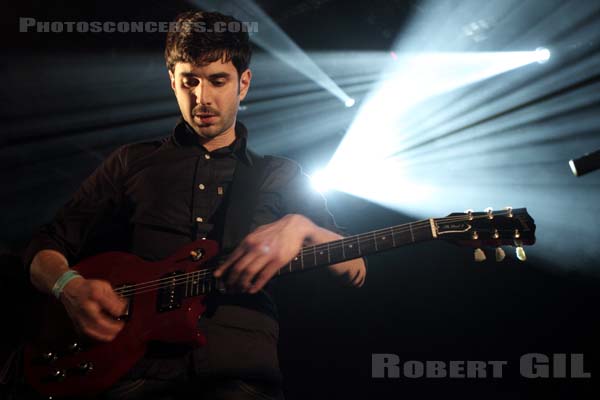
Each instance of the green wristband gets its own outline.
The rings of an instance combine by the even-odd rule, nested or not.
[[[78,278],[83,278],[77,271],[73,270],[69,270],[62,274],[57,280],[52,288],[52,293],[58,300],[65,286],[72,280]]]

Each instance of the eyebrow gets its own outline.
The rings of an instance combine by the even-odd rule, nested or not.
[[[220,72],[218,73],[210,74],[207,79],[218,79],[223,78],[227,79],[232,75],[226,72]],[[180,74],[184,77],[196,77],[196,75],[192,72],[183,72]]]

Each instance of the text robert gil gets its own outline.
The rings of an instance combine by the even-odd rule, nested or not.
[[[475,361],[471,360],[453,361],[417,361],[413,360],[400,363],[400,358],[397,354],[375,353],[372,357],[372,378],[489,378],[502,378],[504,366],[508,365],[508,361]],[[520,375],[525,378],[591,378],[591,373],[584,370],[584,354],[566,354],[562,353],[549,355],[537,353],[529,353],[521,356],[519,360],[519,367]]]

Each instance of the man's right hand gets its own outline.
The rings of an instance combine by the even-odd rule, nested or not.
[[[125,323],[116,319],[124,314],[127,306],[126,301],[118,296],[107,281],[99,280],[89,280],[81,277],[68,282],[59,297],[67,312],[77,328],[86,335],[94,339],[107,342],[112,341],[123,328]]]

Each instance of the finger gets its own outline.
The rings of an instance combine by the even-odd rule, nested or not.
[[[262,269],[257,275],[254,282],[248,290],[247,293],[254,294],[261,290],[264,286],[275,274],[279,269],[280,266],[278,260],[273,260]]]
[[[97,300],[103,310],[110,315],[116,318],[121,316],[125,313],[127,306],[126,300],[118,296],[110,286],[104,290],[104,295]]]
[[[116,320],[113,316],[109,314],[98,304],[91,303],[90,305],[85,306],[83,315],[84,321],[87,325],[93,325],[98,329],[107,332],[120,330],[124,324],[122,321]]]
[[[256,259],[258,259],[261,255],[254,252],[251,252],[246,254],[238,260],[235,263],[229,270],[226,278],[225,283],[228,287],[233,288],[237,288],[241,284],[240,278],[242,274],[246,272],[246,270],[252,266]]]
[[[253,282],[257,277],[257,276],[267,265],[271,261],[272,257],[271,255],[261,255],[252,261],[248,267],[244,269],[237,281],[239,289],[243,292],[247,292],[251,287]]]
[[[217,278],[221,277],[231,266],[237,260],[244,254],[244,251],[241,246],[238,246],[229,256],[224,263],[219,266],[213,273],[213,275]]]
[[[82,316],[81,326],[85,333],[89,335],[97,335],[102,336],[105,338],[113,337],[124,327],[124,323],[122,321],[118,321],[108,316],[101,310],[99,305],[93,304],[86,307],[86,311]]]

